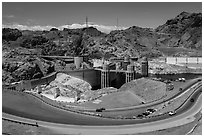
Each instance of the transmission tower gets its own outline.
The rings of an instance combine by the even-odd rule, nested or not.
[[[86,15],[86,28],[88,28],[88,17]]]
[[[118,29],[118,16],[117,18],[117,31]]]

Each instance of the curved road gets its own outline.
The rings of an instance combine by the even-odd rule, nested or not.
[[[14,92],[6,93],[8,92],[3,92],[2,104],[3,108],[2,107],[3,112],[14,115],[22,117],[27,118],[44,121],[56,123],[66,124],[77,125],[122,125],[139,123],[143,123],[153,121],[160,120],[159,117],[155,117],[147,120],[145,119],[116,119],[110,119],[87,115],[82,114],[61,109],[58,108],[54,106],[54,107],[49,104],[47,104],[34,96],[20,92]]]
[[[109,134],[107,135],[114,134],[134,134],[148,132],[165,129],[179,126],[187,124],[194,121],[195,119],[195,114],[196,114],[201,110],[202,104],[202,98],[201,94],[194,94],[193,98],[198,100],[194,103],[192,103],[189,101],[186,103],[184,108],[188,107],[190,102],[190,106],[193,106],[188,110],[184,110],[185,113],[183,113],[183,110],[179,110],[178,115],[177,115],[170,117],[168,115],[164,116],[165,117],[169,117],[165,119],[157,121],[146,123],[137,124],[131,125],[111,126],[90,126],[92,127],[84,126],[77,126],[57,125],[49,125],[50,129],[57,132],[57,133],[70,134]],[[42,125],[45,127],[48,125],[45,123]]]
[[[107,109],[103,111],[103,113],[106,112],[111,112],[124,111],[136,109],[140,108],[144,108],[153,107],[153,106],[161,104],[174,99],[178,98],[178,97],[183,95],[183,93],[184,95],[186,91],[192,87],[193,84],[194,86],[197,82],[198,85],[199,83],[198,79],[199,80],[202,78],[198,78],[194,79],[188,83],[188,85],[183,86],[185,87],[181,87],[183,88],[182,92],[180,92],[171,97],[166,99],[162,99],[152,102],[144,104],[143,104],[136,106],[132,106],[128,107],[120,108]],[[78,109],[77,106],[75,109],[83,111],[95,112],[96,110],[97,109],[82,108]]]
[[[91,119],[94,119],[94,122],[102,122],[102,123],[107,126],[88,126],[71,125],[59,124],[41,121],[37,121],[40,126],[47,127],[54,130],[55,132],[65,134],[132,134],[146,132],[163,129],[169,128],[186,124],[193,121],[195,119],[194,116],[197,113],[201,110],[202,101],[201,100],[201,93],[200,91],[202,90],[201,85],[200,88],[199,86],[191,97],[198,101],[191,103],[193,102],[189,102],[190,98],[185,102],[181,108],[177,110],[177,114],[173,116],[169,117],[167,113],[167,115],[163,115],[159,117],[155,117],[151,119],[152,123],[151,121],[150,123],[148,119],[140,120],[115,120],[100,118],[95,117],[95,118],[91,117]],[[23,121],[35,122],[36,120],[27,119],[3,113],[3,117],[16,120]],[[110,125],[114,125],[112,124],[117,124],[114,126],[110,126]],[[84,119],[80,119],[80,121],[83,120],[87,121]],[[105,124],[109,123],[109,126]],[[125,124],[126,125],[121,125],[121,124]],[[77,118],[76,121],[78,121]],[[120,124],[120,126],[117,125]],[[86,118],[88,117],[87,115]],[[137,124],[134,123],[139,123]]]

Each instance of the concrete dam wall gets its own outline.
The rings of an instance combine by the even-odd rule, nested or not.
[[[69,75],[83,80],[89,83],[92,87],[92,89],[100,89],[101,87],[101,71],[93,69],[87,69],[85,70],[81,70],[65,71],[61,71],[59,72],[67,74]],[[125,82],[125,75],[126,74],[122,73],[109,72],[110,84],[110,86],[118,88],[124,84]]]
[[[120,88],[124,83],[128,83],[130,81],[134,79],[140,78],[142,75],[138,73],[134,72],[133,66],[130,65],[131,69],[130,68],[126,71],[118,71],[107,69],[108,70],[101,69],[95,70],[97,69],[91,69],[75,70],[69,71],[63,70],[55,72],[52,73],[46,76],[39,79],[27,80],[23,80],[16,84],[11,86],[14,87],[19,91],[26,90],[30,90],[38,86],[39,85],[48,84],[52,81],[55,80],[57,73],[64,73],[70,75],[70,76],[78,78],[87,82],[92,86],[92,90],[99,89],[103,88],[110,87]]]
[[[89,83],[92,87],[94,89],[98,87],[100,87],[100,71],[97,71],[93,69],[87,69],[83,70],[79,70],[65,71],[60,71],[58,72],[64,73],[69,75],[83,80]]]

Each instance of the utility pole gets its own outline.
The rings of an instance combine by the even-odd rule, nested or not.
[[[65,37],[66,43],[68,40],[68,35],[66,31],[65,33]],[[67,22],[67,29],[69,29],[69,22]]]
[[[69,24],[70,24],[68,20],[67,22],[67,29],[70,29]]]

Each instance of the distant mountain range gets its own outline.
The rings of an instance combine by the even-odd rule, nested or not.
[[[60,55],[63,55],[69,49],[70,45],[72,45],[76,38],[82,35],[82,42],[80,46],[83,46],[84,51],[86,47],[87,54],[98,54],[102,56],[106,56],[111,57],[111,56],[118,57],[123,57],[127,55],[132,56],[136,56],[141,57],[146,56],[151,58],[161,56],[201,56],[202,42],[202,13],[192,13],[182,12],[174,18],[169,20],[164,24],[160,26],[155,29],[148,28],[144,28],[133,26],[123,30],[114,30],[107,34],[102,32],[97,29],[99,25],[94,27],[80,28],[85,26],[79,24],[79,28],[74,29],[66,28],[64,28],[68,26],[63,26],[64,30],[58,30],[57,28],[53,28],[48,31],[31,31],[27,30],[19,31],[22,33],[21,40],[18,39],[19,43],[23,41],[25,46],[25,40],[28,35],[31,42],[33,36],[41,36],[47,39],[56,43],[64,45],[60,50]],[[36,47],[36,42],[27,45],[32,45],[28,48]],[[3,28],[3,40],[4,40],[6,32]],[[43,44],[41,40],[41,42],[37,44]],[[48,42],[45,39],[44,42]],[[45,53],[49,54],[49,51]],[[29,42],[28,39],[26,42]],[[56,41],[62,41],[60,42]]]
[[[4,25],[4,24],[2,25],[4,29],[5,28],[15,28],[21,30],[26,30],[37,31],[50,30],[52,28],[56,28],[60,30],[63,30],[65,28],[74,29],[81,28],[85,28],[86,26],[86,24],[82,24],[74,23],[75,24],[68,25],[64,25],[56,27],[54,26],[49,25],[47,26],[38,26],[40,25],[34,26],[30,26],[18,24],[14,24]],[[115,26],[110,26],[104,25],[94,24],[92,23],[87,25],[90,27],[93,27],[98,29],[100,31],[107,34],[114,30],[119,29],[125,29],[128,27],[118,27],[118,28]]]

